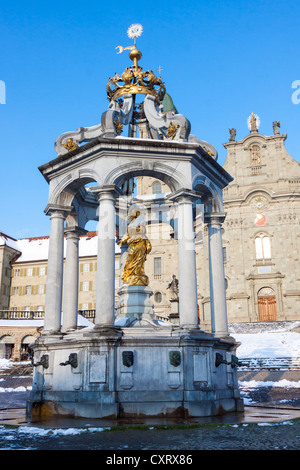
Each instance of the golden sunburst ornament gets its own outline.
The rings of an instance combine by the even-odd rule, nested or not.
[[[137,23],[138,24],[133,24],[128,28],[127,33],[128,37],[132,39],[138,37],[142,35],[143,29],[142,25]]]

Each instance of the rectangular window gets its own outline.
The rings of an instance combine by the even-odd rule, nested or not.
[[[85,291],[89,291],[89,281],[84,281],[82,284],[82,290]]]
[[[37,305],[37,311],[41,312],[42,311],[44,310],[43,305],[39,305],[38,307]]]
[[[27,285],[25,288],[25,294],[27,295],[31,295],[31,285]]]
[[[20,277],[20,269],[15,269],[14,272],[14,277]]]
[[[263,257],[262,242],[260,237],[257,237],[255,240],[256,259],[262,259]]]
[[[271,267],[269,266],[262,266],[258,267],[258,274],[271,273]]]
[[[25,306],[24,309],[24,311],[28,312],[29,310],[30,312],[30,306]]]
[[[87,310],[88,308],[88,303],[83,303],[82,306],[82,310]]]
[[[90,270],[90,264],[88,263],[84,263],[83,266],[83,272],[89,272]]]
[[[156,279],[160,279],[161,277],[161,258],[154,258],[154,278]]]
[[[44,294],[44,285],[42,284],[38,286],[38,294]]]
[[[45,275],[45,266],[43,266],[39,268],[39,275]]]
[[[115,269],[119,269],[120,265],[119,259],[116,259],[115,262]]]
[[[33,268],[27,268],[27,276],[32,276],[33,272]]]
[[[264,258],[271,258],[271,253],[270,238],[268,237],[264,237],[263,240],[263,246]]]
[[[161,274],[161,258],[154,258],[154,274],[158,274],[157,275]]]
[[[18,295],[18,287],[16,286],[14,286],[12,290],[12,295]]]

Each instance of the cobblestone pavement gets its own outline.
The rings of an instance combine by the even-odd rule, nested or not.
[[[160,423],[149,421],[131,426],[121,422],[121,426],[115,427],[109,423],[104,423],[97,420],[64,420],[33,423],[26,421],[25,412],[25,404],[29,392],[16,392],[0,393],[0,450],[100,450],[105,451],[103,458],[108,458],[115,450],[117,455],[122,451],[126,451],[125,455],[129,456],[131,451],[141,451],[150,453],[172,451],[173,455],[202,450],[300,450],[300,404],[299,389],[262,387],[258,390],[249,390],[247,398],[256,403],[253,407],[245,406],[245,414],[231,414],[223,417],[203,418],[183,422],[171,421]],[[2,377],[1,387],[18,389],[17,387],[30,385],[30,377]],[[299,372],[292,374],[280,374],[280,379],[273,374],[272,380],[299,380]],[[271,380],[270,376],[259,373],[259,377],[241,375],[240,380]]]

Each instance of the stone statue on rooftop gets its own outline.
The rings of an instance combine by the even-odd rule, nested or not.
[[[235,141],[236,135],[236,129],[232,128],[229,128],[230,137],[229,141]]]
[[[280,134],[279,129],[281,124],[280,121],[274,121],[273,124],[273,131],[274,135],[276,135]]]

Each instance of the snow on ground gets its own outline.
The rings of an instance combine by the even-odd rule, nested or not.
[[[10,360],[1,358],[0,361],[0,371],[3,370],[10,368],[11,368],[14,363],[11,361]]]
[[[279,331],[277,332],[268,332],[245,334],[232,333],[231,335],[241,344],[237,349],[237,354],[239,358],[258,358],[295,357],[300,357],[300,333],[292,332]]]

